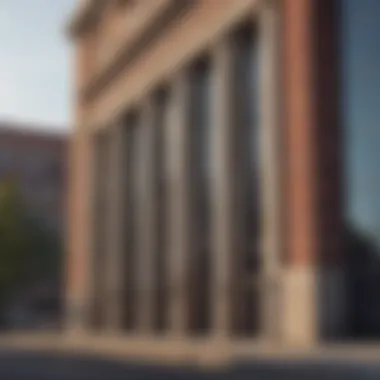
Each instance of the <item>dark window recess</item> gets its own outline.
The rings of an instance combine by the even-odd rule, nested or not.
[[[137,322],[136,317],[137,304],[136,273],[136,257],[137,253],[136,246],[137,227],[136,218],[138,210],[136,209],[137,203],[137,185],[136,181],[139,162],[139,145],[138,141],[139,123],[139,115],[135,113],[131,113],[126,118],[123,136],[123,173],[124,207],[125,205],[122,229],[122,236],[124,236],[124,258],[125,262],[124,266],[125,270],[124,283],[124,308],[123,306],[124,314],[123,318],[124,328],[128,330],[134,328]]]
[[[232,100],[233,111],[234,157],[235,213],[238,245],[234,263],[236,293],[236,317],[233,329],[244,334],[257,332],[258,326],[258,304],[257,300],[259,292],[257,278],[260,268],[260,223],[259,174],[259,138],[257,118],[257,103],[258,75],[256,34],[253,24],[240,27],[233,35],[234,63],[233,71],[234,85]]]
[[[165,129],[168,116],[168,111],[169,93],[165,90],[159,90],[154,97],[154,111],[155,116],[154,131],[154,163],[153,161],[155,178],[153,190],[156,202],[155,234],[156,246],[155,254],[156,280],[155,293],[156,291],[155,304],[155,322],[154,324],[156,331],[164,331],[169,327],[168,324],[168,291],[169,289],[167,281],[168,276],[167,269],[167,256],[168,244],[167,237],[168,227],[167,208],[168,204],[167,191],[166,153],[165,138]]]
[[[210,118],[211,104],[210,99],[211,89],[210,62],[206,59],[202,59],[191,68],[189,73],[190,89],[189,128],[188,132],[190,145],[189,156],[191,179],[191,195],[190,199],[192,243],[191,251],[193,256],[190,261],[189,285],[191,318],[190,319],[190,331],[197,333],[205,333],[210,327],[210,309],[211,305],[210,290],[211,232],[211,211],[210,184],[212,175],[211,128],[212,127]]]

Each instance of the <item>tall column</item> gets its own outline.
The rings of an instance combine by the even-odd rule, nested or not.
[[[69,215],[66,272],[67,270],[67,313],[66,318],[68,330],[75,336],[80,332],[83,333],[87,330],[90,320],[91,308],[91,275],[90,271],[92,258],[90,241],[91,239],[91,219],[93,192],[93,167],[92,163],[93,159],[93,152],[91,148],[91,141],[88,130],[78,127],[73,136],[70,142],[69,157],[69,172],[68,203]]]
[[[122,323],[122,277],[123,273],[122,230],[123,191],[122,186],[122,174],[123,176],[122,163],[123,133],[121,124],[117,123],[109,128],[109,153],[108,168],[104,174],[107,185],[107,246],[106,263],[105,268],[107,303],[105,306],[106,320],[106,329],[112,332],[120,330]]]
[[[92,304],[91,311],[91,327],[96,331],[102,331],[105,327],[106,318],[105,305],[107,297],[106,270],[106,265],[108,246],[108,221],[109,213],[108,182],[109,178],[107,176],[109,166],[110,141],[108,131],[101,130],[94,133],[92,137],[93,145],[93,194],[89,195],[92,202],[91,218],[90,222],[91,228],[91,262],[88,268],[91,272],[91,295],[90,299]]]
[[[212,130],[215,135],[211,137],[215,171],[215,181],[212,186],[213,213],[212,217],[213,235],[213,255],[211,267],[212,279],[212,329],[216,337],[223,337],[230,333],[232,322],[232,264],[231,257],[234,247],[233,186],[232,141],[231,125],[232,115],[231,105],[233,70],[233,57],[230,38],[218,42],[213,52],[213,61],[212,120],[213,126]]]
[[[262,233],[261,252],[262,271],[261,280],[261,332],[265,338],[273,338],[278,335],[279,301],[279,295],[281,260],[280,255],[282,243],[281,232],[281,222],[282,218],[281,205],[281,157],[282,153],[279,102],[281,94],[281,79],[279,73],[279,64],[281,56],[279,26],[280,28],[280,11],[277,0],[265,0],[255,16],[259,26],[258,39],[259,71],[260,75],[259,92],[260,121],[259,125],[260,131],[260,159],[261,211],[261,229]]]
[[[92,164],[93,156],[91,146],[91,127],[88,122],[91,107],[85,102],[77,101],[74,108],[75,118],[75,124],[73,132],[68,140],[68,177],[67,200],[68,214],[67,223],[66,256],[65,265],[66,277],[66,321],[68,329],[73,332],[74,337],[80,332],[85,332],[89,324],[91,309],[91,276],[89,267],[91,266],[91,220],[93,188],[92,177]],[[84,63],[88,48],[86,39],[77,39],[74,51],[74,60],[75,90],[77,94],[88,77],[88,71],[84,70]]]
[[[155,210],[154,177],[153,173],[154,167],[154,130],[155,126],[153,102],[152,99],[148,99],[142,104],[140,125],[137,127],[142,129],[139,134],[139,161],[142,165],[139,165],[139,174],[138,215],[138,242],[137,273],[138,288],[137,313],[137,322],[139,331],[144,334],[152,332],[154,317],[154,287],[155,283],[154,276],[154,265],[155,235],[154,226]]]
[[[172,92],[170,98],[168,121],[166,133],[167,145],[167,157],[169,204],[169,218],[168,229],[169,253],[168,257],[169,277],[169,330],[175,335],[184,333],[187,326],[188,315],[186,262],[189,256],[189,230],[188,226],[189,216],[188,204],[189,196],[188,150],[187,127],[189,100],[189,88],[188,79],[185,73],[180,72],[173,80]]]

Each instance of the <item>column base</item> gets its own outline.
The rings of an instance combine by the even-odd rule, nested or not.
[[[261,319],[260,334],[261,338],[267,341],[276,342],[279,340],[280,332],[281,313],[280,313],[282,285],[282,276],[277,273],[265,273],[261,276],[260,286],[261,300],[260,304],[261,308]]]
[[[71,334],[78,334],[86,331],[88,326],[88,305],[82,300],[75,298],[70,298],[66,300],[65,326],[67,331]]]
[[[295,345],[312,345],[316,344],[321,340],[337,338],[343,336],[345,329],[346,312],[345,301],[345,282],[343,270],[335,268],[312,269],[298,268],[293,268],[284,270],[282,277],[282,285],[280,305],[280,340],[286,344]]]

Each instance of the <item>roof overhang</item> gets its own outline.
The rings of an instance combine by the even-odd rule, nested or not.
[[[75,39],[97,21],[103,9],[107,4],[107,0],[83,0],[70,19],[67,26],[67,33],[69,37]]]

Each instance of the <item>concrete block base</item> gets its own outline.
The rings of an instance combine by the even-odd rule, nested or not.
[[[344,275],[343,271],[333,268],[319,269],[292,268],[284,271],[282,278],[282,285],[280,305],[281,315],[279,322],[280,340],[284,343],[290,345],[315,345],[319,340],[339,336],[343,333],[345,322],[345,296]]]

